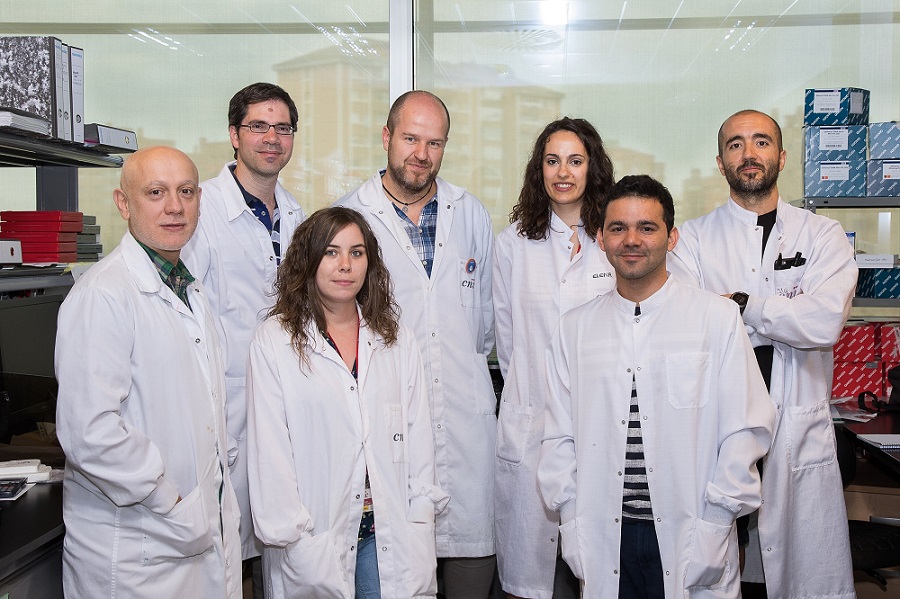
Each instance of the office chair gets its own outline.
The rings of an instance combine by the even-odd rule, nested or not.
[[[876,570],[891,567],[900,566],[900,526],[868,521],[848,520],[852,565],[853,569],[864,572],[879,582],[883,589],[887,586],[887,580]],[[836,428],[835,433],[837,457],[844,489],[851,483],[856,473],[856,456],[852,441],[848,437],[848,433],[841,428]]]

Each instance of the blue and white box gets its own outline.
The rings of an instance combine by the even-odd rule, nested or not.
[[[900,196],[900,159],[895,160],[869,160],[867,164],[867,196],[886,197]]]
[[[805,89],[804,125],[816,125],[820,126],[839,125],[867,125],[869,121],[869,91],[864,89],[847,87],[849,88],[825,89]]]
[[[864,125],[847,125],[845,126],[805,126],[805,162],[816,161],[866,160],[868,127]]]
[[[804,187],[804,197],[866,197],[866,160],[851,160],[849,161],[834,161],[806,162],[805,166]]]
[[[869,125],[869,158],[881,160],[888,159],[900,159],[900,123],[895,121],[891,122],[873,123]]]

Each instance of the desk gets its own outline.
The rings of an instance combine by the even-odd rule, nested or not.
[[[37,598],[46,597],[62,598],[62,542],[64,531],[62,512],[63,490],[61,484],[37,484],[14,502],[2,502],[2,511],[0,523],[0,596],[8,592],[11,599],[19,597]]]
[[[900,434],[900,413],[881,413],[875,418],[865,423],[845,421],[842,425],[850,434],[856,445],[892,471],[895,475],[900,476],[900,450],[884,450],[864,441],[856,439],[858,434]]]

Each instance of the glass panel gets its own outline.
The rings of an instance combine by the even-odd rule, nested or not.
[[[534,139],[545,124],[562,115],[585,117],[597,127],[609,149],[618,175],[647,173],[666,183],[676,200],[676,222],[698,216],[721,204],[729,191],[715,164],[717,128],[730,114],[748,107],[768,112],[781,123],[788,160],[778,186],[786,201],[802,197],[803,109],[805,88],[853,86],[871,90],[870,121],[897,120],[900,103],[900,2],[896,0],[733,0],[729,2],[549,0],[460,0],[450,3],[419,0],[417,18],[417,87],[434,91],[447,102],[453,122],[442,174],[476,193],[492,212],[496,231],[508,224],[507,215],[519,192],[523,167]]]
[[[282,172],[282,182],[308,212],[327,205],[357,185],[385,162],[379,134],[388,108],[388,0],[338,3],[297,3],[256,0],[131,1],[72,0],[64,3],[47,0],[0,4],[0,22],[4,22],[4,34],[54,35],[85,50],[85,120],[136,131],[140,147],[162,144],[173,145],[189,154],[197,164],[202,180],[216,175],[232,155],[227,128],[228,101],[239,88],[256,81],[272,81],[288,90],[298,107],[300,119],[292,160]],[[79,176],[80,207],[85,213],[97,215],[102,227],[104,248],[107,252],[117,245],[126,227],[112,202],[112,190],[118,185],[118,169],[80,169]],[[32,169],[3,169],[0,202],[3,208],[34,209],[34,174]]]

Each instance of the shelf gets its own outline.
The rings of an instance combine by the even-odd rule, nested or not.
[[[836,208],[845,209],[870,208],[900,208],[900,197],[892,197],[812,197],[795,200],[789,203],[793,205],[813,211],[820,209]]]
[[[900,299],[892,298],[866,298],[854,297],[852,301],[852,307],[877,308],[900,308]]]
[[[57,140],[45,140],[26,137],[0,132],[0,166],[29,166],[106,167],[116,168],[122,166],[124,160],[119,156],[113,156],[71,143]]]

